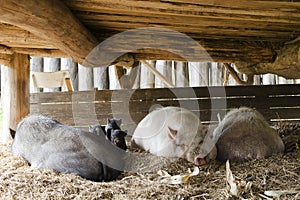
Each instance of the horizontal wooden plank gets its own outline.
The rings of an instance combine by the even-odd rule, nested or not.
[[[216,106],[212,108],[211,106],[207,107],[202,107],[192,106],[188,103],[179,105],[179,102],[166,101],[159,104],[154,103],[156,102],[146,104],[140,103],[138,107],[137,104],[133,104],[129,107],[125,108],[122,108],[122,104],[117,105],[114,109],[105,105],[101,104],[92,105],[84,104],[77,105],[75,109],[73,108],[71,104],[55,106],[49,104],[37,106],[35,105],[31,105],[31,113],[48,113],[54,115],[59,115],[66,116],[69,112],[72,115],[80,116],[93,115],[94,113],[98,116],[107,115],[111,116],[116,115],[123,115],[127,113],[133,114],[136,113],[148,113],[152,110],[151,108],[153,105],[158,106],[178,106],[189,109],[194,112],[200,111],[215,110],[220,110],[236,108],[244,106],[251,107],[255,108],[259,110],[268,110],[273,113],[283,113],[282,116],[289,116],[289,113],[293,112],[292,116],[297,117],[297,113],[300,109],[300,106],[287,106],[265,107],[259,106],[250,99],[232,99],[226,103],[226,107],[223,107],[223,105],[216,103]],[[216,102],[220,102],[217,99]],[[98,109],[102,107],[104,109]],[[190,102],[189,100],[185,102]],[[300,117],[300,112],[298,114]],[[276,115],[271,115],[274,117]]]
[[[230,18],[225,16],[226,14],[217,13],[213,16],[193,15],[186,16],[181,15],[170,17],[170,15],[163,13],[158,13],[155,15],[148,13],[144,13],[142,18],[141,16],[138,22],[140,24],[147,24],[155,22],[159,22],[159,24],[169,25],[176,26],[181,26],[187,22],[185,21],[190,21],[185,27],[206,27],[214,22],[215,27],[219,27],[223,28],[225,24],[229,23],[231,28],[235,27],[239,27],[239,28],[244,26],[249,28],[251,27],[256,29],[255,24],[258,26],[265,25],[267,19],[269,22],[269,26],[261,27],[262,30],[266,30],[275,29],[282,30],[285,26],[288,30],[291,24],[299,24],[300,14],[298,17],[292,18],[289,20],[280,19],[272,17],[261,16],[261,18],[257,17],[257,18],[254,17],[250,18],[249,15],[238,15],[235,17]],[[137,23],[137,17],[133,12],[129,13],[122,13],[118,15],[112,15],[111,13],[99,12],[94,12],[93,14],[85,12],[77,11],[76,15],[83,19],[85,22],[92,21],[90,22],[104,20],[107,22],[116,22]],[[248,21],[244,19],[248,19]]]
[[[280,85],[272,86],[274,85],[258,86],[230,86],[226,87],[220,86],[205,87],[185,88],[163,88],[149,89],[127,90],[107,90],[91,91],[69,92],[58,92],[49,94],[47,93],[32,93],[30,96],[30,101],[33,105],[33,103],[68,102],[77,102],[110,101],[121,101],[128,100],[126,101],[143,100],[150,100],[182,98],[194,98],[217,97],[244,96],[263,96],[296,95],[300,94],[300,85],[286,84],[288,85]]]
[[[107,29],[112,26],[113,22],[125,21],[127,25],[115,24],[113,29],[127,28],[134,24],[142,26],[157,24],[166,26],[169,24],[178,23],[172,27],[177,27],[182,24],[186,25],[187,21],[192,23],[201,24],[193,27],[199,27],[203,23],[208,30],[217,26],[215,22],[219,22],[223,25],[225,32],[231,30],[232,24],[237,24],[242,29],[245,25],[245,30],[247,27],[247,33],[252,30],[257,30],[257,27],[251,29],[248,27],[249,23],[256,24],[262,22],[263,24],[259,26],[261,29],[272,27],[271,23],[293,23],[297,24],[299,20],[299,15],[297,14],[297,8],[298,4],[288,2],[277,4],[278,2],[274,4],[267,2],[267,3],[259,1],[245,1],[232,3],[228,1],[216,3],[201,2],[195,1],[191,2],[183,1],[163,1],[158,2],[148,1],[139,2],[138,5],[135,1],[117,2],[114,6],[106,1],[97,2],[93,1],[72,1],[68,0],[67,3],[73,10],[78,17],[82,19],[85,23],[94,28],[99,27],[97,22]],[[275,5],[282,5],[282,6],[294,5],[287,10],[281,9],[275,9]],[[263,10],[257,5],[268,5],[268,8]],[[239,31],[233,34],[235,35],[244,31]],[[291,9],[293,9],[295,13],[291,14]],[[177,17],[179,19],[169,21]],[[234,23],[235,20],[241,21]],[[224,34],[224,31],[219,31],[223,34]],[[268,22],[268,26],[264,23]],[[103,24],[107,22],[110,24]]]
[[[115,118],[122,119],[124,125],[129,124],[133,124],[137,125],[149,112],[132,112],[128,113],[102,114],[97,113],[96,115],[92,115],[88,113],[77,113],[75,117],[72,113],[55,112],[49,111],[51,112],[42,112],[43,115],[49,116],[54,118],[63,123],[73,126],[86,126],[99,123],[105,125],[108,118]],[[300,120],[300,108],[288,109],[276,108],[278,109],[258,109],[258,111],[262,113],[266,120],[285,120]],[[226,113],[230,109],[217,109],[215,110],[209,110],[193,111],[196,115],[200,116],[200,120],[203,122],[217,122],[218,120],[217,116],[219,113],[222,119]],[[41,113],[33,111],[32,113]]]
[[[229,86],[225,87],[221,86],[199,87],[189,88],[190,87],[184,88],[166,88],[144,89],[127,92],[132,93],[131,100],[136,100],[162,99],[185,98],[217,97],[240,96],[265,96],[270,95],[268,96],[281,95],[296,95],[300,94],[300,86],[296,84],[284,84],[282,85],[273,85],[257,86],[259,85],[253,86]],[[116,95],[121,96],[116,93],[119,91],[115,91]]]
[[[252,17],[259,16],[274,16],[275,20],[281,18],[278,14],[290,14],[291,8],[295,13],[300,6],[299,2],[283,1],[278,0],[276,1],[242,0],[229,0],[213,2],[202,0],[168,0],[160,1],[146,0],[138,4],[135,0],[131,0],[119,2],[112,2],[108,0],[100,0],[102,1],[94,0],[63,0],[72,10],[76,10],[92,12],[105,12],[109,13],[114,11],[119,13],[124,12],[128,13],[132,12],[145,13],[157,12],[177,14],[178,15],[182,14],[187,15],[198,15],[202,13],[206,13],[205,16],[209,13],[224,14],[229,18],[237,14],[252,14]],[[296,14],[292,16],[300,16]],[[266,8],[263,10],[260,8]],[[232,13],[229,16],[228,13]]]
[[[267,109],[259,109],[259,113],[260,111],[264,117],[269,120],[285,120],[289,119],[300,120],[300,107],[296,108],[291,108],[293,109],[285,108]]]
[[[201,121],[206,122],[217,122],[217,114],[220,114],[222,118],[229,109],[244,106],[256,108],[261,112],[267,120],[296,120],[300,118],[300,89],[299,85],[278,85],[276,86],[239,86],[217,87],[181,88],[167,89],[169,88],[133,90],[99,91],[76,92],[72,93],[66,92],[31,94],[31,113],[38,113],[53,117],[62,122],[74,126],[87,126],[96,123],[106,124],[107,118],[122,118],[124,124],[138,124],[153,108],[163,106],[179,106],[190,110],[200,117]],[[226,94],[224,97],[224,90]]]
[[[116,102],[98,102],[76,103],[71,102],[68,104],[55,104],[50,103],[44,104],[31,104],[31,110],[37,112],[46,112],[50,110],[55,113],[56,112],[71,112],[75,113],[77,112],[84,113],[82,112],[91,113],[95,112],[100,114],[102,113],[115,114],[119,113],[132,112],[148,112],[152,110],[156,107],[175,106],[179,106],[191,110],[195,111],[199,110],[222,109],[239,107],[243,106],[254,107],[261,107],[266,104],[253,98],[233,98],[227,99],[223,99],[197,99],[193,100],[187,99],[175,100],[145,101]]]
[[[298,96],[283,96],[269,97],[267,101],[268,106],[272,107],[271,108],[275,107],[282,108],[296,107],[300,107],[300,95]]]
[[[227,97],[228,96],[237,96],[248,95],[263,96],[270,95],[268,96],[277,95],[296,95],[300,94],[300,86],[297,84],[283,84],[281,85],[268,85],[260,86],[262,85],[246,86],[231,86],[225,87]]]
[[[52,102],[71,102],[72,99],[71,98],[72,93],[70,92],[55,92],[47,93],[49,92],[45,92],[41,93],[31,93],[30,96],[30,103],[32,104]]]

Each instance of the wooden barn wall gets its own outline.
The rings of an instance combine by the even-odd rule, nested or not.
[[[129,90],[107,90],[68,92],[42,93],[32,93],[30,98],[31,104],[31,113],[39,113],[55,118],[63,123],[73,126],[84,127],[99,123],[105,125],[107,118],[119,118],[123,120],[124,127],[131,134],[138,122],[151,110],[158,106],[179,106],[184,107],[194,112],[198,115],[203,123],[216,123],[218,113],[222,118],[228,109],[243,106],[253,107],[261,112],[267,120],[271,122],[284,121],[300,121],[300,89],[299,85],[268,85],[264,86],[230,86],[224,87],[218,86],[186,88],[176,88],[170,89],[166,88]]]
[[[86,126],[89,124],[98,123],[98,119],[102,124],[108,118],[113,117],[110,106],[115,105],[121,112],[126,107],[123,100],[112,102],[110,98],[112,94],[119,94],[115,90],[123,87],[117,79],[115,66],[110,66],[104,70],[100,68],[88,69],[79,65],[68,58],[51,58],[31,57],[31,71],[46,71],[69,70],[74,87],[75,93],[61,93],[56,89],[41,89],[40,92],[45,91],[55,93],[48,94],[40,93],[31,95],[31,111],[56,117],[63,122],[76,126]],[[147,61],[154,67],[169,78],[172,82],[180,91],[187,87],[218,86],[222,85],[224,80],[224,70],[220,63],[179,62],[158,60],[159,61]],[[146,95],[148,99],[146,101],[141,98],[141,100],[130,98],[130,116],[133,112],[133,121],[128,121],[128,116],[124,116],[120,113],[120,118],[124,118],[125,123],[130,129],[148,112],[150,107],[157,104],[165,106],[170,105],[177,105],[183,103],[185,108],[191,101],[190,99],[185,101],[173,99],[163,99],[160,93],[170,94],[169,89],[148,70],[142,63],[137,66],[139,68],[137,77],[132,84],[132,88],[137,89],[137,88],[146,89],[157,88],[157,90],[143,90],[134,93]],[[291,101],[290,105],[294,106],[299,104],[299,92],[291,95],[298,94],[294,97],[286,96],[280,98],[263,97],[262,101],[250,95],[254,93],[251,88],[248,92],[244,86],[246,93],[239,98],[235,97],[227,100],[228,106],[233,107],[241,105],[252,106],[256,107],[263,103],[265,98],[271,101],[270,105],[266,104],[267,107],[262,111],[268,119],[275,121],[278,119],[288,119],[289,115],[293,119],[298,116],[299,111],[285,104]],[[258,85],[300,83],[300,80],[289,80],[270,74],[255,77],[255,84]],[[196,101],[199,101],[199,105],[206,107],[200,110],[202,121],[212,122],[216,122],[215,113],[211,115],[210,108],[211,110],[209,97],[202,97]],[[77,91],[85,91],[79,95],[92,95],[92,98],[76,104],[72,104]],[[91,107],[95,110],[88,117],[83,112]],[[74,116],[73,110],[78,104],[78,115]],[[240,94],[239,89],[228,89],[228,92],[233,94],[231,90]],[[231,78],[228,85],[235,85],[235,81]],[[74,122],[74,117],[80,121],[76,125]],[[93,96],[95,88],[98,90],[95,97]],[[270,108],[267,106],[272,106],[272,112],[269,112]],[[292,90],[288,87],[284,87],[288,91]],[[214,102],[222,101],[217,98]],[[80,122],[83,118],[87,122]],[[102,98],[107,98],[104,103]],[[98,97],[107,95],[109,97]],[[89,121],[91,118],[97,120]],[[108,90],[108,89],[114,90],[114,92]],[[86,79],[87,75],[90,78]],[[253,87],[259,89],[259,87]],[[189,98],[188,96],[183,98]]]
[[[51,58],[31,57],[31,71],[43,71],[47,72],[61,70],[69,70],[74,88],[75,91],[85,91],[97,89],[99,90],[106,89],[120,89],[125,87],[134,88],[163,88],[167,86],[157,77],[156,77],[141,63],[138,64],[137,68],[139,68],[137,77],[131,87],[126,84],[122,84],[117,78],[117,72],[115,66],[110,66],[105,69],[101,68],[86,68],[74,62],[69,58]],[[211,86],[219,86],[223,85],[225,75],[225,71],[221,63],[182,62],[158,60],[159,61],[148,61],[149,63],[165,76],[177,87],[188,87]],[[291,80],[287,80],[272,74],[268,74],[264,75],[259,75],[255,76],[255,85],[284,84],[290,84],[297,81]],[[236,85],[236,82],[229,75],[229,85]],[[45,89],[39,91],[50,92],[59,91],[57,89]],[[247,79],[244,75],[240,74],[241,79]],[[123,82],[128,82],[125,74]]]

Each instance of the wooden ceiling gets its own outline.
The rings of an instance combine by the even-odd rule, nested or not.
[[[0,5],[0,61],[4,62],[14,52],[24,53],[32,55],[59,57],[71,57],[81,64],[86,55],[97,45],[116,34],[135,29],[140,30],[134,32],[128,37],[119,37],[118,41],[106,46],[108,52],[116,52],[120,55],[128,52],[137,59],[154,59],[187,60],[182,55],[186,53],[198,55],[187,59],[191,61],[202,61],[198,56],[203,49],[199,49],[192,43],[186,42],[185,37],[189,37],[196,41],[207,51],[214,61],[223,62],[233,62],[237,61],[252,62],[273,62],[276,56],[276,52],[286,43],[294,40],[300,36],[300,2],[283,0],[192,0],[125,0],[50,0],[46,1],[32,0],[1,0]],[[171,52],[167,49],[181,47]]]

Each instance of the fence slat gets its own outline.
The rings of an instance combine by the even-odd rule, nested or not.
[[[124,126],[133,127],[155,107],[162,106],[178,106],[186,108],[190,110],[199,116],[202,122],[211,123],[217,122],[217,115],[218,113],[223,117],[229,109],[244,106],[255,108],[261,112],[267,120],[273,121],[284,120],[296,120],[300,121],[300,89],[299,85],[281,85],[271,86],[238,86],[218,87],[177,88],[167,89],[169,88],[150,89],[126,90],[113,90],[89,91],[71,92],[39,93],[31,93],[31,113],[37,113],[53,117],[66,124],[85,127],[94,123],[99,123],[104,124],[108,118],[122,118]]]

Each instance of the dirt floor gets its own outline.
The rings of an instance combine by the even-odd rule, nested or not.
[[[170,184],[166,179],[158,175],[155,166],[153,172],[143,172],[143,170],[134,173],[130,172],[126,172],[121,175],[118,180],[106,183],[89,181],[72,174],[61,174],[45,169],[33,169],[22,159],[11,154],[9,144],[0,146],[0,195],[1,199],[175,199],[179,200],[188,199],[300,199],[300,151],[299,146],[300,130],[299,125],[287,125],[280,127],[279,133],[282,137],[288,148],[288,152],[283,155],[278,155],[262,160],[255,160],[244,163],[230,163],[230,167],[233,175],[238,186],[238,197],[231,195],[227,189],[226,180],[226,170],[225,165],[216,161],[206,166],[200,167],[200,171],[198,175],[191,177],[186,183],[180,184]],[[165,165],[163,169],[172,175],[183,174],[187,172],[188,168],[193,169],[194,165],[181,159],[177,159]],[[160,165],[163,160],[157,159],[150,163],[143,163],[143,165]]]

